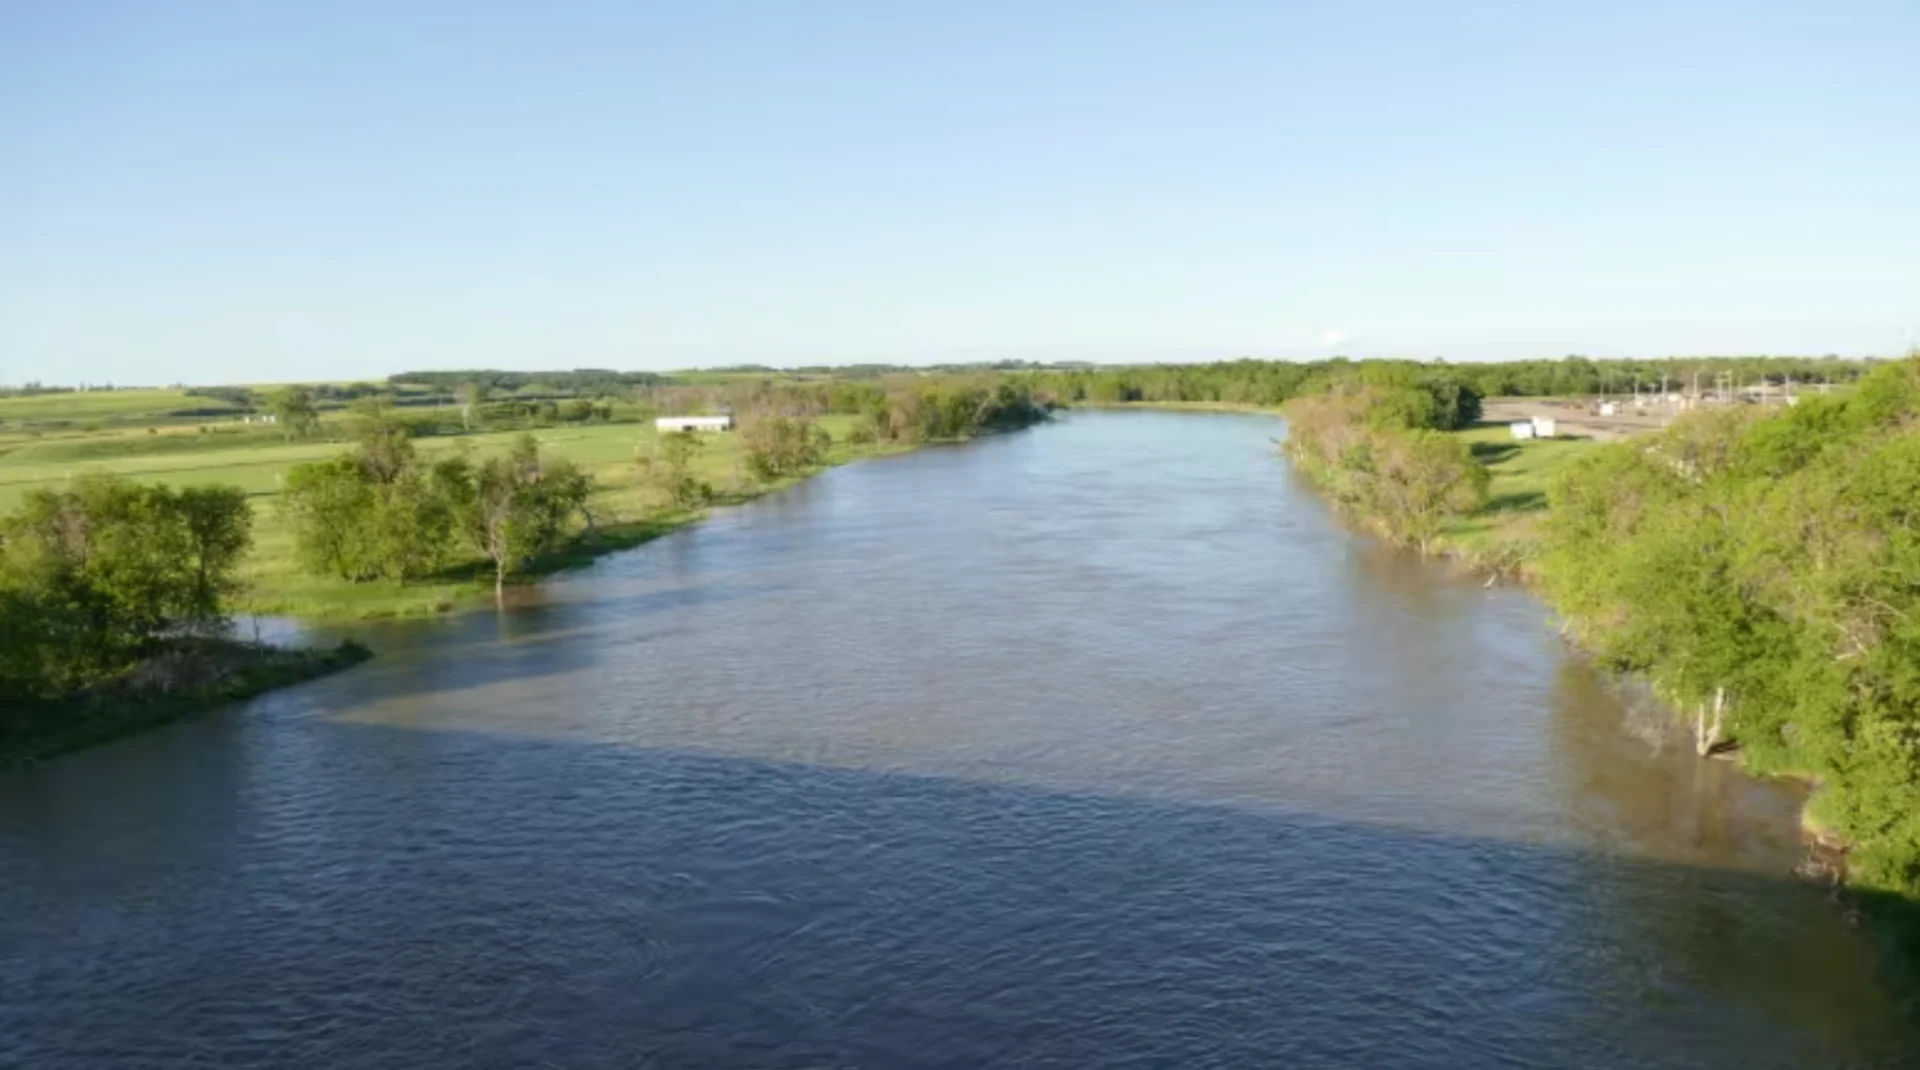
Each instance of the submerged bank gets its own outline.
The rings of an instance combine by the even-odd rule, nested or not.
[[[369,648],[348,640],[323,649],[281,647],[223,639],[183,639],[165,643],[122,679],[63,699],[13,702],[0,715],[0,768],[30,764],[199,715],[280,688],[344,669],[370,658]]]

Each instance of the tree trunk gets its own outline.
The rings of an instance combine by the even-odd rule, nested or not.
[[[1697,709],[1696,724],[1696,750],[1699,757],[1707,757],[1719,744],[1724,721],[1725,703],[1725,688],[1716,688],[1712,720],[1710,724],[1706,721],[1705,704],[1701,703]]]
[[[504,583],[506,572],[506,562],[504,557],[496,559],[496,577],[495,592],[497,604],[504,604]]]

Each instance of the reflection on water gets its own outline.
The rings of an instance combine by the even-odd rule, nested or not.
[[[411,1066],[848,1065],[1897,1066],[1916,1048],[1873,979],[1867,951],[1817,891],[1784,880],[1797,852],[1794,795],[1625,728],[1620,698],[1558,643],[1539,604],[1352,538],[1274,460],[1262,418],[1127,413],[1078,416],[1035,432],[849,467],[549,585],[506,613],[355,629],[382,654],[358,670],[0,782],[0,1062],[100,1066],[390,1063]]]

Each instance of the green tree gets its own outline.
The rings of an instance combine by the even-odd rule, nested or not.
[[[467,381],[458,386],[456,396],[461,412],[462,430],[471,430],[477,418],[481,417],[488,393],[486,386],[478,381]]]
[[[296,557],[304,571],[356,581],[372,579],[381,573],[368,520],[377,503],[374,487],[355,456],[348,454],[328,460],[297,465],[287,472],[277,504],[286,523],[295,533]]]
[[[764,481],[801,473],[822,463],[830,440],[825,431],[804,417],[760,414],[742,420],[739,433],[744,446],[747,464],[756,477]]]
[[[411,433],[396,417],[384,398],[376,396],[356,401],[352,407],[354,436],[358,446],[358,458],[370,480],[383,484],[393,483],[414,466],[416,459]]]
[[[675,506],[684,509],[696,508],[709,502],[714,495],[711,485],[693,474],[693,462],[706,445],[697,432],[680,431],[660,434],[656,441],[656,458],[643,458],[643,468],[665,492]]]
[[[1470,513],[1485,503],[1489,477],[1487,470],[1472,457],[1469,447],[1458,439],[1437,431],[1418,430],[1374,434],[1364,484],[1368,512],[1391,539],[1427,550],[1447,520]]]
[[[462,460],[444,465],[435,473],[444,486],[458,526],[474,548],[494,565],[496,600],[503,599],[507,577],[527,563],[558,548],[565,540],[572,515],[583,510],[592,489],[591,479],[564,459],[542,460],[532,436],[522,436],[509,456],[490,458],[474,466]]]
[[[216,629],[226,625],[225,601],[239,590],[238,567],[252,541],[253,514],[244,491],[235,486],[185,487],[174,493],[172,506],[180,531],[184,580],[176,608],[182,620],[199,630]]]
[[[111,475],[88,475],[63,490],[32,490],[15,514],[0,520],[0,639],[0,675],[8,679],[0,690],[53,697],[108,680],[173,635],[222,631],[229,622],[222,598],[234,588],[236,566],[249,541],[251,515],[244,494],[236,488],[199,488],[179,492],[163,485],[139,485]]]
[[[310,437],[319,429],[320,419],[312,391],[304,385],[292,385],[276,390],[268,396],[268,404],[285,437],[289,439]]]
[[[446,562],[452,518],[432,474],[419,462],[408,432],[378,398],[356,403],[354,428],[359,445],[354,452],[329,460],[295,466],[286,476],[278,506],[295,532],[297,558],[306,570],[358,582],[381,579],[397,583],[428,574]]]
[[[1339,506],[1394,542],[1428,548],[1446,521],[1478,509],[1485,501],[1489,476],[1464,442],[1433,429],[1452,420],[1430,390],[1397,369],[1386,375],[1336,378],[1319,391],[1287,403],[1288,433],[1285,449],[1303,471],[1320,483]]]

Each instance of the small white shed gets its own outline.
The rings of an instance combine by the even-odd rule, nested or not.
[[[1530,420],[1534,438],[1553,438],[1557,436],[1557,421],[1552,417],[1535,416]]]
[[[1534,438],[1534,427],[1532,421],[1519,421],[1509,424],[1512,437],[1517,440],[1525,440]]]
[[[729,414],[719,416],[681,416],[663,417],[656,419],[656,429],[663,433],[692,432],[723,432],[733,429],[733,419]]]

